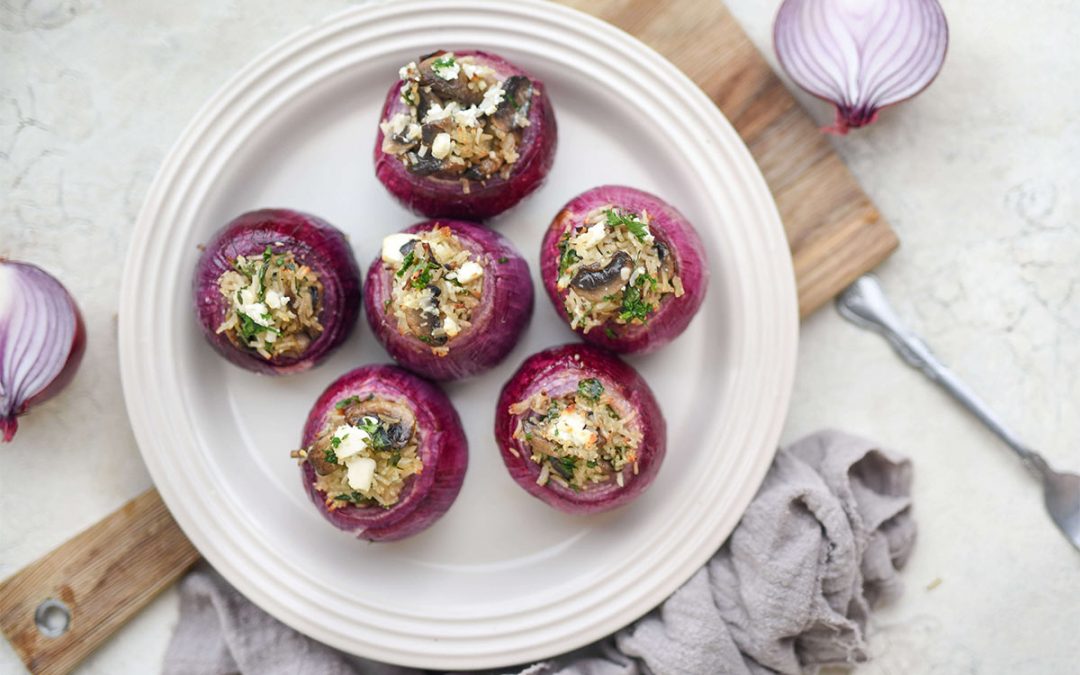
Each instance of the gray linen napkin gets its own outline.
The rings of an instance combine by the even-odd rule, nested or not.
[[[900,592],[897,570],[904,565],[916,538],[910,500],[911,468],[909,460],[880,449],[870,442],[841,432],[825,431],[809,436],[778,452],[759,492],[729,539],[707,564],[652,613],[600,643],[553,660],[518,669],[522,675],[621,675],[811,673],[824,665],[850,665],[866,660],[864,633],[871,605]],[[203,566],[190,573],[181,584],[181,618],[165,657],[164,672],[168,675],[225,674],[414,675],[421,672],[351,657],[294,632],[250,603],[210,568]]]

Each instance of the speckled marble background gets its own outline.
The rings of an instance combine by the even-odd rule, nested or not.
[[[6,577],[150,486],[125,420],[117,368],[115,331],[120,265],[140,202],[160,159],[200,104],[239,67],[270,44],[344,6],[337,0],[192,0],[180,3],[142,0],[1,0],[0,22],[0,255],[42,263],[75,290],[86,316],[90,346],[80,374],[66,394],[25,418],[16,446],[0,448],[0,577]],[[1080,218],[1080,5],[1074,0],[943,0],[953,37],[943,74],[924,96],[883,114],[878,125],[833,142],[902,238],[902,248],[879,271],[897,307],[948,362],[1058,466],[1080,471]],[[860,673],[1063,673],[1080,671],[1080,555],[1068,546],[1044,516],[1037,487],[995,439],[893,356],[883,341],[852,328],[826,308],[803,325],[798,376],[785,440],[827,425],[858,432],[914,457],[920,540],[906,572],[906,595],[874,617],[871,642],[875,658]],[[83,673],[144,673],[156,671],[178,613],[176,591],[167,592],[80,668]],[[728,0],[728,4],[759,46],[768,48],[775,0]],[[0,640],[0,672],[23,672],[9,645]],[[832,117],[825,104],[800,97],[822,124]]]

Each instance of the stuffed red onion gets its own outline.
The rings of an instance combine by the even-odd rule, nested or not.
[[[259,373],[277,375],[305,371],[324,359],[345,340],[357,322],[361,298],[360,270],[343,233],[316,216],[283,209],[267,209],[245,213],[224,226],[205,247],[197,265],[193,289],[199,322],[208,341],[221,355],[238,366]]]
[[[375,365],[357,368],[332,383],[313,406],[303,432],[302,449],[292,453],[300,462],[303,484],[316,507],[332,525],[359,538],[371,541],[390,541],[413,535],[429,527],[449,509],[461,488],[468,461],[467,441],[458,416],[447,396],[433,384],[394,366]]]
[[[561,317],[587,341],[621,353],[647,353],[662,347],[684,331],[702,304],[708,285],[708,270],[702,242],[689,221],[672,206],[651,194],[630,187],[602,185],[573,198],[553,220],[543,240],[541,254],[541,276],[549,296]]]
[[[377,178],[406,207],[421,215],[479,220],[500,214],[541,186],[553,162],[557,138],[554,113],[543,83],[497,55],[468,50],[455,52],[438,51],[400,68],[400,80],[391,87],[385,102],[374,152]]]
[[[517,343],[532,315],[534,296],[528,265],[507,238],[485,227],[461,221],[441,220],[423,222],[384,238],[381,256],[370,265],[364,294],[366,314],[374,334],[398,363],[417,373],[438,380],[458,379],[480,373],[500,363]]]
[[[502,457],[513,479],[532,495],[560,510],[571,513],[590,513],[604,511],[623,505],[640,495],[654,480],[666,451],[666,424],[652,392],[640,375],[617,357],[592,345],[574,344],[549,349],[529,357],[502,390],[497,404],[495,433]]]

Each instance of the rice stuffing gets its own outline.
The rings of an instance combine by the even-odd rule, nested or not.
[[[232,269],[225,272],[218,279],[218,290],[227,302],[225,318],[215,332],[225,334],[234,345],[252,350],[267,360],[277,357],[299,357],[324,330],[318,319],[322,311],[323,286],[315,272],[309,267],[298,262],[292,251],[273,252],[273,247],[268,245],[260,257],[237,256]]]
[[[429,231],[413,234],[403,233],[391,235],[384,240],[382,257],[385,267],[392,275],[390,296],[385,305],[386,313],[395,320],[401,335],[412,335],[429,346],[436,356],[446,356],[451,348],[453,339],[471,327],[472,314],[481,301],[485,269],[482,257],[465,248],[459,238],[447,226],[435,226]]]
[[[613,480],[618,487],[624,487],[628,472],[638,473],[639,451],[643,438],[634,413],[620,413],[616,403],[598,378],[580,379],[576,392],[554,398],[542,391],[510,406],[509,413],[521,417],[512,437],[525,445],[531,453],[530,460],[541,467],[536,483],[544,486],[551,480],[576,492],[592,484],[607,483]]]
[[[671,250],[667,244],[654,236],[651,229],[652,220],[647,211],[633,212],[609,204],[589,211],[581,222],[565,232],[559,243],[558,289],[565,292],[564,305],[572,327],[586,333],[604,324],[609,337],[616,337],[611,325],[645,325],[667,295],[679,298],[685,294]]]
[[[333,510],[349,505],[391,507],[398,502],[408,479],[423,472],[423,463],[418,454],[418,435],[413,418],[402,403],[390,402],[371,396],[365,399],[350,397],[338,402],[312,445],[291,454],[295,459],[312,462],[316,474],[315,487],[324,494],[327,508]]]
[[[477,62],[473,56],[457,56],[451,52],[438,52],[402,68],[400,98],[407,108],[383,121],[380,126],[384,136],[382,152],[398,157],[410,172],[419,175],[461,181],[463,192],[469,193],[471,180],[483,182],[494,177],[508,178],[520,156],[522,132],[528,126],[534,88],[532,82],[523,76],[515,75],[501,79],[493,69]]]

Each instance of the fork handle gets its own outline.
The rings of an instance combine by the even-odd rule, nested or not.
[[[971,412],[1010,447],[1031,469],[1041,474],[1046,465],[1040,456],[1024,444],[1019,438],[974,391],[936,357],[922,339],[904,325],[893,310],[876,278],[866,274],[845,290],[837,299],[837,306],[842,316],[861,327],[870,329],[882,334],[907,364],[923,372],[930,380],[936,383]]]

